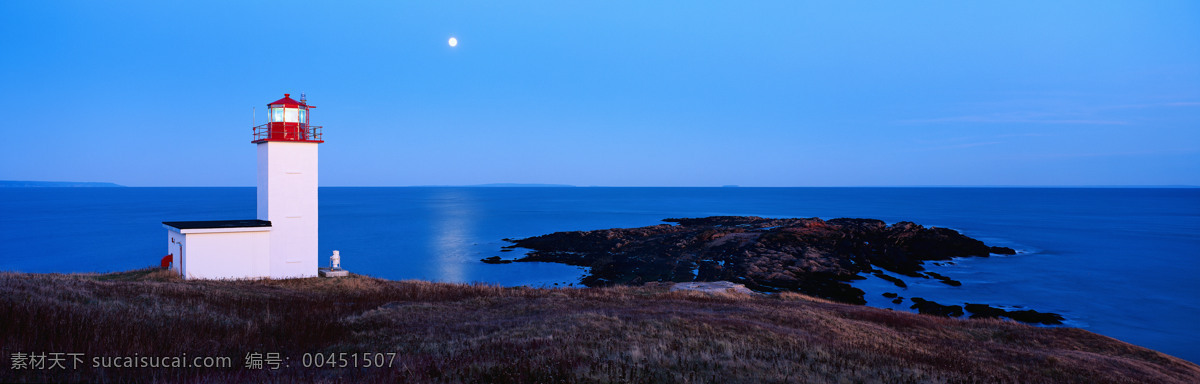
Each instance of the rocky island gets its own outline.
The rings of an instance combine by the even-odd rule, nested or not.
[[[515,262],[540,261],[590,267],[590,273],[581,282],[590,287],[655,282],[733,281],[759,292],[791,291],[849,304],[865,304],[864,292],[848,283],[870,273],[905,288],[903,280],[882,273],[886,271],[906,276],[936,279],[948,285],[957,286],[961,283],[940,274],[924,271],[923,262],[963,257],[986,257],[990,254],[1016,254],[1011,248],[992,247],[949,228],[927,227],[910,222],[901,222],[889,225],[880,220],[843,218],[828,220],[813,218],[776,219],[756,217],[719,216],[703,218],[666,219],[667,224],[636,228],[622,228],[588,231],[562,232],[514,240],[509,248],[521,247],[533,250]],[[966,307],[973,317],[1003,317],[1031,323],[1060,324],[1063,319],[1060,315],[1029,310],[1007,311],[984,304],[971,304]],[[922,313],[945,316],[964,316],[963,306],[942,304],[914,297],[912,307]],[[483,261],[493,263],[509,262],[494,256]]]

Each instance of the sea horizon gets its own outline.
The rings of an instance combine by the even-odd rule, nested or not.
[[[1153,189],[1200,188],[1200,185],[1155,185],[1151,184],[1109,185],[1021,185],[1017,184],[977,185],[826,185],[804,186],[766,186],[744,185],[684,185],[680,186],[658,185],[582,185],[543,183],[483,183],[479,184],[412,185],[320,185],[319,188],[409,188],[432,187],[477,187],[500,188],[556,188],[560,187],[577,188],[1065,188],[1148,188]],[[14,186],[6,183],[40,183],[63,184],[109,184],[113,187],[134,188],[255,188],[255,185],[192,185],[174,186],[152,185],[125,185],[109,182],[66,181],[0,180],[0,188],[7,187],[19,188],[28,187],[81,187],[72,185],[52,186]]]

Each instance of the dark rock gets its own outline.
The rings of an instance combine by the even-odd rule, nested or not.
[[[899,296],[897,293],[887,292],[885,293],[883,293],[882,296],[888,298],[895,298]]]
[[[1033,310],[1023,310],[1009,311],[984,304],[973,304],[969,303],[965,305],[967,310],[973,314],[969,318],[998,318],[1003,317],[1022,322],[1035,324],[1054,325],[1060,325],[1065,318],[1058,314],[1046,312],[1040,312]]]
[[[898,278],[885,274],[881,272],[875,272],[874,275],[879,278],[887,281],[891,282],[898,287],[903,288],[907,288],[907,284],[902,280]]]
[[[1033,310],[1020,310],[1018,311],[1008,311],[1005,316],[1013,320],[1028,323],[1035,323],[1049,325],[1061,325],[1065,318],[1059,314],[1044,312],[1040,312]]]
[[[915,297],[910,299],[914,304],[909,308],[917,309],[919,313],[929,315],[948,317],[959,317],[964,314],[962,306],[954,305],[948,306],[939,304],[934,302]]]
[[[1014,249],[1006,247],[1001,247],[993,246],[989,248],[989,252],[993,254],[1008,255],[1014,255],[1017,253]]]
[[[718,216],[714,217],[666,219],[669,224],[644,227],[556,233],[511,241],[511,247],[529,248],[533,251],[515,261],[542,261],[589,267],[591,273],[581,281],[588,286],[676,281],[734,281],[760,292],[787,290],[847,303],[865,303],[863,292],[847,283],[879,268],[905,276],[924,277],[922,262],[964,256],[987,256],[989,248],[981,242],[946,228],[927,228],[907,221],[888,226],[884,221],[869,219],[772,219],[756,217]],[[907,287],[902,280],[882,277],[901,287]]]
[[[903,298],[898,298],[900,297],[893,299],[891,302],[894,304],[900,304],[903,302]]]
[[[960,286],[963,284],[958,281],[937,273],[933,272],[925,272],[925,274],[938,280],[945,284],[952,286]]]
[[[489,264],[506,264],[514,262],[511,260],[504,260],[502,259],[498,256],[493,256],[486,258],[480,260],[483,262]]]
[[[979,304],[967,303],[965,306],[966,311],[971,312],[970,318],[998,318],[1003,316],[1007,311],[984,304]]]

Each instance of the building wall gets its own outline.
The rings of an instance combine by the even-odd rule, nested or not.
[[[317,275],[318,261],[318,143],[269,141],[258,144],[258,170],[257,209],[258,219],[271,221],[273,230],[270,239],[270,278],[313,277]]]
[[[167,250],[166,254],[171,254],[173,259],[171,270],[183,276],[183,269],[184,251],[186,248],[186,236],[179,232],[168,230],[168,237]]]
[[[271,230],[248,232],[188,233],[182,234],[184,247],[184,260],[178,263],[182,269],[182,275],[188,279],[233,279],[270,277],[271,273],[269,261]],[[180,233],[171,231],[172,237]]]

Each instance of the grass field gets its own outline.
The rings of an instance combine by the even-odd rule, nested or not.
[[[1007,321],[949,319],[829,302],[798,294],[760,295],[669,292],[666,285],[585,289],[538,289],[384,280],[366,277],[245,281],[184,281],[157,268],[110,274],[0,274],[0,382],[511,382],[566,383],[610,382],[833,383],[849,382],[1200,383],[1200,366],[1080,329],[1035,327]],[[94,367],[92,363],[122,361],[113,357],[174,357],[186,354],[187,358],[226,356],[233,365],[226,368],[182,368]],[[64,369],[13,369],[14,354],[69,353]],[[279,369],[246,367],[247,354],[278,354]],[[384,367],[363,367],[382,355]]]

